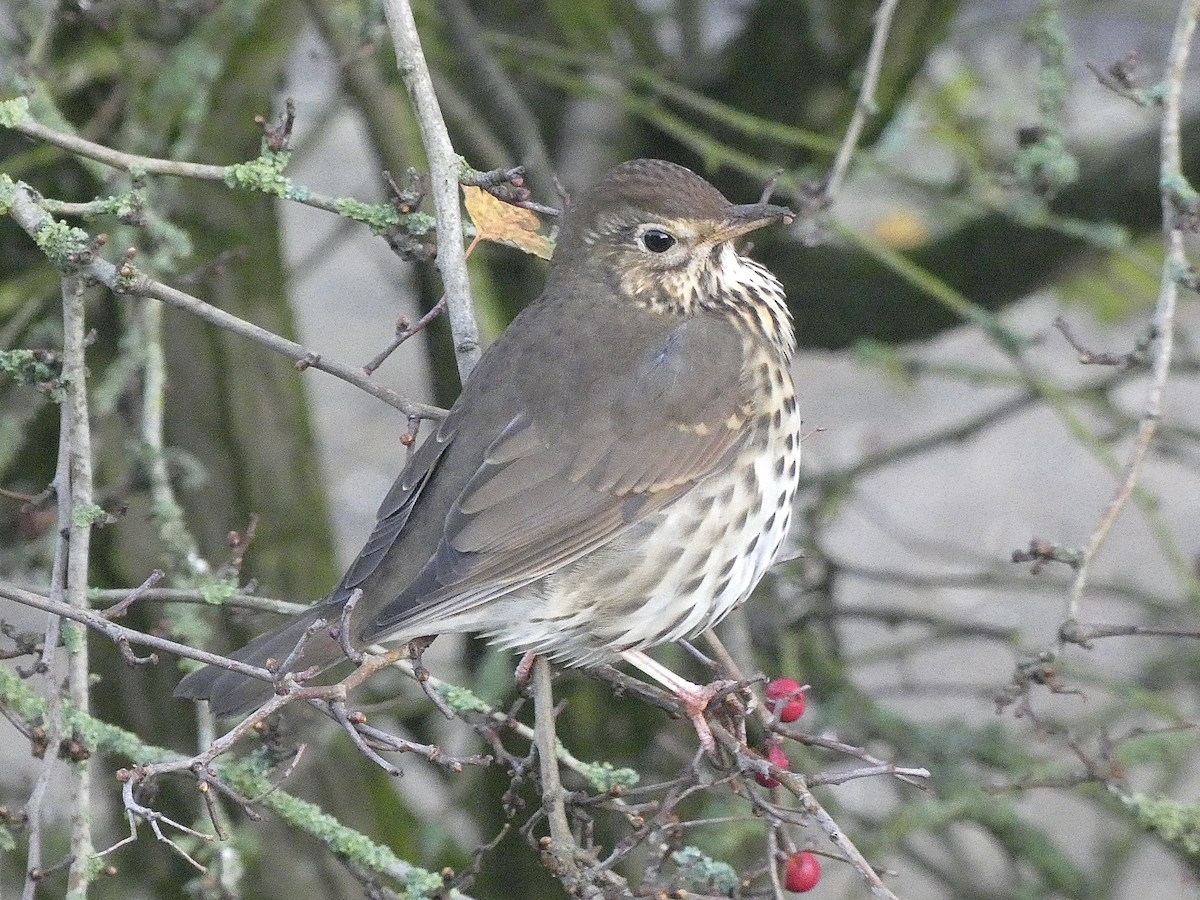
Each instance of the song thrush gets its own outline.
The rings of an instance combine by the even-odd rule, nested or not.
[[[568,666],[587,666],[624,659],[677,693],[704,737],[702,711],[712,694],[682,679],[643,652],[655,645],[692,637],[717,623],[749,595],[777,554],[788,530],[800,459],[800,422],[789,365],[796,344],[782,286],[769,271],[738,253],[733,242],[762,225],[792,221],[789,209],[767,204],[733,205],[704,179],[678,165],[652,159],[622,163],[582,196],[566,215],[543,292],[485,352],[452,410],[409,460],[378,512],[378,522],[361,552],[327,600],[233,655],[253,664],[284,660],[318,616],[334,624],[354,589],[363,593],[349,620],[355,647],[451,632],[479,633],[501,646],[540,653]],[[218,716],[248,709],[270,697],[272,685],[210,666],[184,678],[175,695],[207,699]],[[312,635],[290,668],[326,667],[345,657],[337,641],[324,630]]]

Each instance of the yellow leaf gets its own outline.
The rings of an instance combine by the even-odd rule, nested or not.
[[[478,240],[486,240],[512,247],[544,259],[549,259],[553,249],[549,240],[538,232],[541,222],[533,212],[499,200],[481,188],[473,186],[463,186],[464,203],[476,230],[476,236],[468,250],[468,254]]]

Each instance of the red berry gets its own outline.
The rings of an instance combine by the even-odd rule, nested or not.
[[[785,701],[779,713],[780,722],[789,723],[801,717],[805,709],[805,700],[801,684],[790,678],[783,677],[772,680],[767,686],[765,693],[767,698],[766,707],[774,713],[778,701]]]
[[[779,745],[772,743],[767,748],[766,756],[769,762],[778,767],[787,769],[789,761]],[[765,788],[773,788],[779,785],[779,781],[765,773],[756,772],[754,776],[757,782]]]
[[[785,871],[785,886],[787,890],[794,892],[807,892],[816,886],[820,878],[820,866],[816,856],[808,851],[799,851],[788,858]]]

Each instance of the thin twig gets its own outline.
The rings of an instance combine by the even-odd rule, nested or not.
[[[559,775],[556,747],[555,721],[550,664],[544,656],[539,656],[534,664],[532,682],[535,710],[535,742],[538,749],[538,759],[541,778],[543,806],[549,822],[551,842],[550,851],[563,869],[569,882],[577,872],[576,846],[565,811],[564,793]]]
[[[101,614],[107,619],[113,619],[125,616],[134,602],[142,598],[146,592],[161,580],[164,576],[164,572],[156,569],[152,571],[143,583],[129,592],[124,598],[117,603],[104,609]]]
[[[154,280],[139,271],[126,261],[120,269],[103,258],[97,256],[81,265],[81,273],[121,294],[125,293],[160,300],[295,361],[304,368],[316,368],[352,384],[408,415],[426,418],[441,418],[445,412],[437,407],[407,400],[392,390],[367,378],[360,370],[325,357],[259,326],[241,319],[186,293]],[[52,218],[39,207],[29,188],[23,184],[16,184],[13,191],[13,200],[9,211],[14,220],[33,238],[53,224]]]
[[[464,165],[462,158],[455,153],[442,117],[422,50],[409,0],[385,0],[385,12],[395,49],[399,71],[412,101],[430,168],[430,179],[437,218],[438,248],[436,260],[447,299],[448,313],[460,377],[465,382],[481,353],[478,330],[474,315],[462,236],[459,175]]]
[[[138,324],[138,338],[143,354],[143,382],[140,430],[145,449],[147,475],[154,517],[165,543],[178,563],[193,577],[202,577],[210,574],[211,568],[201,553],[199,543],[187,527],[182,507],[175,493],[167,461],[165,430],[167,367],[163,339],[163,303],[143,297],[135,302],[135,320]]]
[[[122,171],[138,170],[150,174],[184,177],[212,181],[224,181],[228,173],[228,166],[204,164],[142,156],[116,150],[68,133],[52,129],[28,116],[10,126],[15,130],[37,140],[59,147],[78,156],[91,159]]]
[[[439,316],[443,313],[446,307],[446,300],[445,295],[413,325],[405,316],[398,321],[394,337],[388,346],[362,367],[364,373],[371,376],[399,346],[423,330]]]
[[[1194,629],[1151,626],[1096,623],[1085,623],[1069,620],[1059,627],[1059,639],[1065,643],[1073,643],[1090,650],[1093,640],[1100,638],[1140,636],[1173,637],[1200,639],[1200,630]]]
[[[1163,402],[1173,352],[1175,313],[1180,275],[1188,270],[1175,187],[1182,179],[1180,124],[1182,108],[1182,87],[1193,37],[1200,12],[1200,0],[1186,0],[1181,4],[1172,39],[1163,82],[1163,118],[1160,137],[1164,258],[1160,278],[1160,288],[1153,319],[1157,342],[1151,365],[1151,378],[1135,442],[1119,484],[1090,538],[1071,587],[1067,619],[1077,621],[1092,563],[1136,487],[1162,414]]]
[[[80,609],[63,602],[9,585],[0,583],[0,597],[33,608],[54,614],[80,623],[99,632],[114,643],[124,640],[132,644],[149,647],[227,669],[265,681],[273,681],[273,676],[265,669],[252,666],[163,638],[138,631],[105,619],[103,615],[86,609]]]
[[[91,529],[94,518],[92,451],[85,354],[87,342],[83,280],[75,274],[62,278],[63,321],[64,329],[63,375],[66,395],[62,405],[63,433],[59,439],[67,442],[70,474],[70,510],[65,602],[77,611],[86,612]],[[68,795],[71,799],[70,832],[70,852],[73,858],[68,873],[66,897],[70,900],[86,900],[93,847],[91,829],[91,763],[85,757],[69,768]],[[76,709],[89,709],[90,673],[87,639],[68,643],[67,698]]]
[[[65,602],[67,563],[67,525],[70,520],[70,460],[67,421],[67,404],[62,404],[60,411],[60,435],[53,489],[56,498],[58,527],[49,588],[50,599],[61,608],[71,608]],[[25,809],[28,822],[26,869],[27,873],[21,899],[34,900],[38,883],[35,873],[42,869],[42,847],[43,801],[59,761],[56,752],[43,752],[36,780]],[[54,677],[62,620],[61,616],[51,612],[46,621],[41,658],[35,666]],[[61,739],[63,730],[60,706],[62,699],[60,691],[51,690],[44,722],[47,747],[56,747]]]
[[[1059,315],[1051,324],[1059,330],[1067,341],[1078,352],[1078,359],[1081,364],[1112,366],[1122,371],[1131,367],[1142,365],[1146,362],[1146,350],[1155,335],[1151,335],[1145,342],[1145,347],[1140,344],[1135,351],[1123,353],[1097,352],[1087,348],[1076,335],[1067,319]]]
[[[872,897],[878,900],[898,900],[895,894],[883,883],[878,874],[837,823],[824,808],[809,789],[803,776],[784,770],[772,770],[772,776],[778,780],[781,786],[796,797],[804,811],[814,819],[830,840],[857,871],[869,888]],[[713,723],[712,728],[718,743],[736,757],[739,752],[744,752],[744,747],[733,734],[718,723]]]
[[[864,69],[861,87],[853,115],[820,193],[823,206],[830,204],[840,191],[859,140],[868,118],[877,112],[875,95],[880,79],[884,54],[894,13],[899,0],[883,0],[875,14],[872,39]]]
[[[770,768],[768,773],[779,782],[782,787],[795,796],[804,810],[815,819],[827,836],[859,873],[870,889],[872,897],[882,900],[897,900],[844,831],[813,795],[804,777],[786,770]],[[703,637],[723,666],[727,668],[731,677],[744,680],[738,666],[714,632],[710,630]],[[718,723],[713,723],[713,732],[719,743],[737,759],[745,755],[745,744]],[[892,770],[870,774],[899,774],[907,778],[924,771],[916,769],[897,769],[884,763],[883,768]],[[757,704],[758,717],[770,728],[772,717],[763,704]]]

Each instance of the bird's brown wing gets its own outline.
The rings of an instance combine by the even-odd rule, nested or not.
[[[736,329],[723,319],[699,315],[683,321],[639,352],[630,353],[621,375],[601,385],[527,383],[521,388],[532,396],[488,447],[482,461],[450,508],[440,543],[416,580],[367,623],[362,636],[367,642],[428,627],[428,633],[437,633],[439,622],[524,586],[599,548],[633,524],[680,497],[705,477],[722,468],[747,438],[747,391],[742,383],[743,343]],[[612,352],[619,356],[626,351],[614,343]]]
[[[452,427],[441,427],[419,447],[380,507],[377,524],[361,553],[329,598],[231,654],[233,659],[261,666],[270,658],[280,663],[304,640],[303,651],[291,667],[293,671],[330,666],[344,658],[344,651],[326,628],[304,637],[310,625],[321,618],[332,625],[338,622],[343,606],[353,590],[373,571],[397,539],[453,437]],[[208,699],[214,715],[223,716],[247,710],[259,705],[272,695],[273,685],[211,665],[188,674],[176,687],[174,695],[181,698]]]
[[[454,438],[458,428],[459,417],[451,416],[441,422],[436,430],[419,446],[382,502],[377,513],[376,524],[359,554],[351,564],[329,598],[336,602],[344,602],[355,588],[360,586],[373,574],[389,551],[395,546],[426,486]]]

